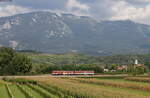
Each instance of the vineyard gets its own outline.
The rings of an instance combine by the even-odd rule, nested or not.
[[[55,77],[47,76],[45,77],[33,77],[13,78],[4,78],[4,79],[0,81],[0,92],[1,98],[150,98],[150,85],[148,80],[148,82],[146,81],[150,78],[148,77],[142,77],[144,78],[138,77],[128,77],[124,78],[122,77],[116,78],[112,78],[108,77],[102,78],[95,77],[95,78],[67,77]]]
[[[18,79],[17,81],[9,80],[9,83],[7,79],[6,82],[2,81],[0,81],[0,94],[1,98],[70,98],[69,96],[65,95],[61,92],[56,89],[49,86],[48,88],[46,85],[35,82],[28,81],[23,79]]]

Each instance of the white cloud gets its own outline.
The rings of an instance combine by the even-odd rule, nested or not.
[[[83,0],[85,2],[81,2],[82,0],[62,0],[64,1],[59,4],[58,3],[59,0],[47,0],[43,2],[45,3],[40,3],[43,1],[41,0],[37,0],[37,2],[40,2],[39,5],[41,4],[43,6],[34,6],[31,2],[28,6],[23,4],[17,3],[20,0],[18,0],[13,2],[16,2],[10,5],[10,3],[2,4],[0,4],[0,17],[4,16],[8,16],[17,14],[29,12],[34,11],[42,10],[54,12],[59,13],[71,13],[80,16],[89,16],[94,17],[99,19],[108,20],[108,19],[115,20],[124,20],[129,19],[137,22],[150,24],[150,0],[87,0]],[[50,7],[43,7],[48,4],[48,5],[52,3],[52,5],[54,1],[55,2],[53,7],[51,4]],[[28,0],[26,1],[33,2],[33,0],[32,0]],[[13,5],[13,4],[17,4],[18,5]],[[48,2],[50,3],[47,3]],[[29,7],[31,8],[28,8]]]
[[[25,8],[20,6],[14,5],[3,5],[5,6],[0,6],[0,17],[9,16],[22,13],[30,12],[31,10],[29,8]]]
[[[134,0],[134,1],[146,3],[150,2],[150,0]]]
[[[90,7],[88,5],[84,4],[81,3],[76,0],[68,0],[67,5],[66,3],[67,9],[71,10],[73,9],[77,9],[84,10],[88,11]]]
[[[120,1],[116,3],[116,4],[112,6],[112,10],[114,14],[111,18],[111,20],[124,20],[129,19],[137,22],[150,24],[150,4],[145,6],[146,7],[138,7],[130,4],[124,1]]]
[[[82,16],[91,16],[89,13],[90,6],[89,6],[86,4],[84,4],[76,0],[68,0],[68,2],[66,4],[66,12],[71,13],[75,15]]]

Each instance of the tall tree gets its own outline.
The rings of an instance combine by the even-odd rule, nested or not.
[[[16,52],[12,49],[11,48],[1,47],[0,50],[0,74],[3,75],[11,75],[22,74],[26,73],[30,71],[32,67],[32,63],[31,63],[30,59],[29,59],[24,55]]]

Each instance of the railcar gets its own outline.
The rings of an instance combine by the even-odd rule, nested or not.
[[[96,73],[93,71],[52,71],[52,75],[94,75]]]

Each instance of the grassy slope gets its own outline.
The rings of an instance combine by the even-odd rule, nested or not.
[[[81,78],[72,78],[72,80],[74,80],[84,83],[94,84],[99,85],[111,86],[121,88],[126,88],[139,90],[146,91],[150,91],[150,84],[148,83],[142,83],[136,82],[128,81],[121,79],[98,79],[90,78],[92,79],[88,78],[85,79]]]
[[[41,61],[46,61],[44,62],[50,64],[50,62],[48,60],[52,61],[52,64],[56,62],[60,63],[61,62],[67,62],[71,63],[73,62],[80,63],[84,62],[84,64],[89,63],[87,64],[92,63],[102,63],[102,62],[106,64],[134,64],[135,60],[136,59],[138,58],[139,63],[144,64],[142,63],[149,62],[150,60],[150,54],[136,55],[133,54],[129,55],[121,55],[105,56],[98,56],[100,57],[87,55],[77,54],[70,53],[66,54],[39,54],[27,53],[28,56],[35,61],[39,63],[43,62]],[[47,61],[49,62],[46,62]]]
[[[127,83],[134,84],[141,85],[150,87],[150,83],[138,82],[134,81],[130,81],[123,79],[105,79],[97,78],[95,79],[102,80],[112,82],[116,82],[117,84],[117,82],[122,83],[129,84]]]
[[[15,84],[13,85],[9,85],[9,87],[12,93],[15,97],[16,98],[20,98],[21,95],[21,98],[26,98],[26,97],[18,88]]]
[[[112,86],[108,85],[100,85],[93,82],[94,83],[89,83],[83,82],[85,83],[78,81],[79,83],[88,84],[90,87],[90,85],[94,87],[94,86],[97,87],[102,88],[106,90],[115,91],[113,92],[117,91],[122,92],[126,92],[127,94],[142,95],[146,96],[150,96],[150,95],[149,91],[138,90],[129,88],[121,87]],[[106,83],[114,83],[118,84],[119,83],[123,83],[124,85],[128,85],[129,83],[134,86],[134,84],[138,84],[139,86],[143,86],[150,87],[150,84],[148,83],[137,82],[124,80],[122,79],[99,79],[105,82]],[[77,79],[73,80],[75,79],[71,79],[71,82],[75,82],[76,80]],[[86,78],[87,82],[89,78]],[[100,80],[98,79],[96,78],[96,80]],[[100,82],[102,81],[98,81],[96,82]],[[68,79],[70,80],[69,77]]]
[[[117,98],[123,98],[120,96],[124,96],[124,98],[143,98],[145,96],[150,96],[149,92],[137,90],[130,89],[126,88],[122,88],[109,86],[98,85],[86,83],[82,83],[74,80],[70,80],[66,79],[47,77],[48,78],[44,77],[46,78],[34,78],[34,79],[50,85],[56,86],[61,89],[68,90],[73,93],[87,96],[94,96],[98,97],[107,96],[117,96]]]
[[[47,95],[51,96],[51,98],[59,98],[55,96],[49,93],[49,92],[42,88],[36,85],[32,85],[37,89],[39,89],[39,90]]]
[[[9,83],[8,85],[10,90],[11,91],[13,96],[16,98],[26,98],[26,95],[22,92],[20,90],[17,86],[16,84],[11,84]],[[6,83],[2,81],[0,81],[0,98],[9,98],[9,95],[7,90],[5,84],[8,84]],[[26,88],[24,89],[35,97],[33,98],[44,98],[44,96],[39,94],[38,92],[32,89],[26,85],[20,85],[24,88]],[[38,89],[45,94],[51,96],[51,98],[59,98],[55,96],[50,93],[46,90],[36,85],[31,85],[35,88]]]
[[[43,98],[43,96],[38,93],[30,88],[28,86],[24,85],[24,88],[29,92],[36,98]]]
[[[110,85],[106,86],[100,85],[92,83],[88,84],[91,85],[96,85],[102,88],[108,89],[114,91],[126,92],[130,94],[130,93],[133,94],[142,95],[146,96],[150,96],[150,95],[149,91],[145,91],[128,88],[120,87],[108,86]],[[118,84],[119,83],[123,83],[125,85],[132,84],[130,85],[134,84],[132,85],[136,84],[140,86],[143,86],[150,87],[150,84],[148,83],[137,82],[133,81],[129,81],[121,79],[99,79],[101,80],[109,83],[114,83]],[[102,81],[98,81],[100,82]]]
[[[73,54],[56,55],[50,54],[28,54],[29,58],[31,58],[33,62],[33,63],[40,64],[47,64],[52,65],[67,64],[84,64],[82,63],[86,64],[97,63],[95,64],[100,63],[102,62],[100,62],[95,58],[97,57],[83,55]]]
[[[9,96],[6,88],[4,84],[0,84],[0,97],[3,98],[9,98]]]
[[[58,78],[50,77],[33,77],[35,78],[30,78],[28,79],[33,79],[41,82],[42,83],[49,85],[49,87],[55,87],[60,88],[56,91],[64,91],[63,95],[64,94],[68,92],[69,89],[70,94],[74,96],[83,96],[93,98],[91,97],[100,98],[106,98],[104,97],[111,98],[149,98],[150,96],[150,95],[149,91],[143,90],[142,90],[143,88],[136,89],[132,89],[132,86],[144,87],[149,88],[150,86],[150,84],[148,83],[139,82],[123,80],[124,79],[106,79],[88,78],[84,79],[84,78],[74,78],[76,77],[68,78],[62,78],[56,77]],[[9,84],[10,89],[15,97],[16,98],[20,98],[21,95],[21,98],[25,98],[25,95],[20,91],[18,89],[15,84]],[[44,98],[43,95],[41,95],[36,91],[25,85],[22,85],[26,90],[35,96],[35,98]],[[0,85],[0,94],[2,97],[3,98],[9,98],[8,93],[3,82]],[[38,89],[44,93],[51,96],[53,98],[57,98],[57,97],[49,93],[49,92],[42,88],[38,86],[33,85],[34,88]],[[119,84],[123,85],[125,86],[118,87],[120,86],[111,85],[108,83]],[[107,85],[100,84],[96,84],[99,83],[103,82],[107,84]],[[78,81],[83,79],[85,82],[80,81]],[[93,81],[91,82],[86,82],[86,81]],[[131,85],[129,86],[126,87],[126,85]]]

